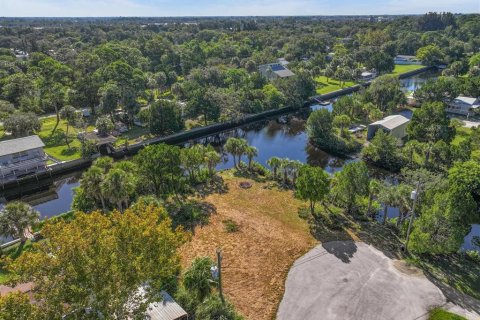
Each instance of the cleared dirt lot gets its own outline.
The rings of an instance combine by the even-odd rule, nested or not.
[[[288,271],[295,260],[304,254],[316,244],[315,239],[310,235],[307,223],[298,217],[298,208],[303,203],[293,198],[292,191],[282,191],[275,188],[269,188],[268,184],[231,176],[226,173],[224,177],[228,191],[222,194],[212,194],[202,200],[215,206],[217,213],[212,216],[208,225],[196,229],[192,241],[184,245],[181,250],[182,260],[185,267],[197,256],[214,256],[217,246],[223,250],[223,278],[225,295],[247,319],[273,319],[283,294],[285,281]],[[235,221],[239,226],[239,231],[231,233],[227,233],[223,221],[229,219]],[[239,188],[240,181],[254,182],[250,189]]]
[[[279,308],[278,320],[311,319],[340,320],[357,319],[374,320],[378,319],[407,320],[427,319],[429,307],[442,305],[446,302],[443,293],[421,273],[399,264],[387,257],[380,251],[363,242],[343,241],[333,241],[318,246],[296,261],[288,275],[285,294]]]

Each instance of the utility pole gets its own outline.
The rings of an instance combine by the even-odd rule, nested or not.
[[[218,249],[216,250],[217,258],[218,277],[218,287],[220,298],[222,302],[223,305],[225,305],[225,300],[224,300],[222,284],[222,280],[221,273],[222,275],[221,269],[222,253],[220,249]]]
[[[413,201],[411,217],[410,218],[407,232],[405,245],[405,249],[408,253],[408,245],[410,237],[411,230],[413,223],[413,222],[415,215],[415,211],[416,203],[418,198],[419,192],[419,188],[420,184],[418,182],[417,187],[417,188],[411,192],[411,198]]]

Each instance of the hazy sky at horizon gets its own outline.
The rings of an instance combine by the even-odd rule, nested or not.
[[[480,13],[480,0],[345,0],[341,1],[335,0],[62,0],[61,0],[0,0],[0,16],[58,17],[127,16],[208,16],[291,15],[348,15],[391,14],[412,14],[425,13],[431,11],[447,11],[457,13]]]

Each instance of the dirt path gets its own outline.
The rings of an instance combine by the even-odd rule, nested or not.
[[[316,242],[309,232],[306,222],[298,217],[298,208],[303,203],[293,198],[291,191],[282,191],[275,189],[269,189],[265,183],[253,182],[253,186],[248,189],[239,188],[239,182],[247,180],[233,177],[224,177],[228,188],[228,193],[210,195],[204,200],[216,207],[217,213],[211,217],[209,224],[202,228],[197,228],[193,239],[181,249],[182,261],[185,267],[196,257],[208,255],[214,258],[215,248],[220,247],[223,251],[223,268],[224,290],[227,297],[247,319],[274,319],[278,305],[283,295],[286,276],[294,261],[314,246]],[[239,226],[239,231],[227,234],[223,221],[229,219],[235,221]]]

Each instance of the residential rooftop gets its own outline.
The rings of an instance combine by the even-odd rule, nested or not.
[[[380,125],[385,128],[391,130],[401,125],[410,121],[409,119],[401,115],[390,115],[392,116],[388,116],[381,120],[380,120],[370,124],[373,125]]]
[[[479,103],[477,102],[479,102],[477,98],[464,96],[457,96],[459,97],[455,98],[453,102],[456,103],[460,103],[458,102],[464,103],[470,105],[474,105]]]
[[[4,156],[21,152],[38,148],[43,148],[45,145],[41,139],[36,135],[26,137],[8,140],[0,142],[0,156]]]

